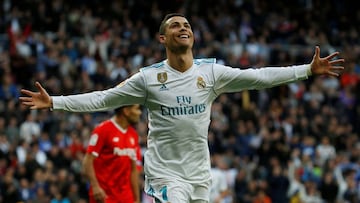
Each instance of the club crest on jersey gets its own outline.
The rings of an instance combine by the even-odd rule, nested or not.
[[[197,87],[200,89],[204,89],[206,86],[206,84],[203,78],[202,77],[198,77],[197,80]]]
[[[165,83],[166,82],[168,78],[167,77],[167,73],[165,72],[160,72],[162,73],[158,73],[157,76],[157,80],[161,83]]]
[[[168,90],[167,86],[164,84],[167,80],[168,79],[167,74],[166,72],[160,72],[162,73],[158,73],[157,75],[157,79],[161,84],[162,82],[160,89],[160,91]]]
[[[134,145],[135,143],[135,142],[134,138],[130,138],[129,140],[131,145]]]

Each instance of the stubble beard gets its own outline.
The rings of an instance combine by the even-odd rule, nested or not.
[[[188,50],[191,49],[189,45],[178,45],[180,46],[175,46],[169,47],[169,49],[172,53],[177,54],[183,54],[187,53]]]
[[[190,43],[185,43],[179,42],[175,39],[172,40],[174,40],[173,42],[168,44],[169,45],[168,47],[171,52],[178,55],[182,55],[187,53],[188,51],[192,49],[192,44]]]
[[[128,122],[130,125],[136,125],[139,121],[139,119],[130,119],[129,117]]]

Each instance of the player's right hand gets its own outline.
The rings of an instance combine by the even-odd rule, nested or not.
[[[27,96],[23,97],[19,97],[20,100],[22,104],[23,104],[30,107],[30,109],[38,109],[51,108],[52,106],[52,100],[48,93],[47,92],[41,85],[39,82],[36,82],[35,85],[39,91],[40,92],[35,92],[28,90],[23,89],[22,88],[21,93]]]

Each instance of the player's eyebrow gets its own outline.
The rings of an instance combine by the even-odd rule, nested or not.
[[[183,25],[191,27],[190,23],[186,21],[182,22],[176,21],[172,22],[171,22],[167,25],[170,26],[175,25],[179,25],[183,24]]]

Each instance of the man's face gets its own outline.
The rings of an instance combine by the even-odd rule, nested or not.
[[[124,111],[125,114],[124,114],[126,118],[130,124],[135,124],[139,122],[140,118],[142,112],[140,108],[140,105],[133,105],[126,108]]]
[[[193,33],[190,25],[186,18],[178,16],[174,16],[166,21],[166,25],[165,34],[160,36],[160,42],[164,44],[168,49],[175,53],[180,53],[185,51],[189,49],[192,49],[194,41]]]

